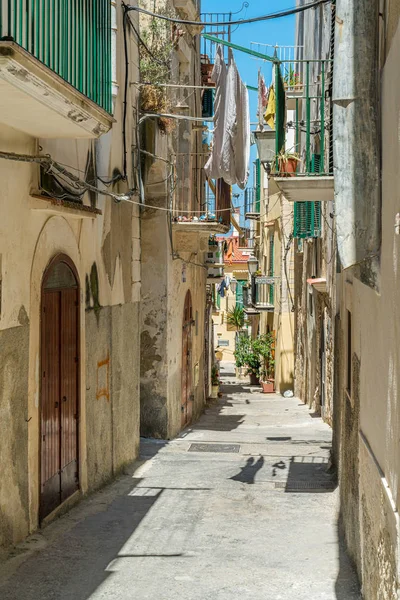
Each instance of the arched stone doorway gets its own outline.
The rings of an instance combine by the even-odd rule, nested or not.
[[[187,291],[185,299],[183,318],[182,339],[182,380],[181,413],[181,426],[183,427],[191,422],[192,416],[193,405],[192,386],[192,337],[191,333],[193,320],[192,315],[192,301],[190,291]]]
[[[78,440],[79,408],[79,372],[80,368],[79,343],[79,283],[76,269],[71,260],[65,255],[58,255],[51,261],[46,270],[42,281],[41,298],[41,383],[40,406],[40,521],[48,515],[79,488],[79,447]]]

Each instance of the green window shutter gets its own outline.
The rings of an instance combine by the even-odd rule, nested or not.
[[[217,291],[216,293],[216,304],[218,309],[220,309],[221,301],[221,297],[219,293]]]
[[[316,237],[320,237],[321,233],[321,202],[294,202],[294,237],[300,239]]]
[[[244,307],[243,306],[243,287],[246,283],[246,281],[239,281],[237,282],[236,295],[236,306]]]
[[[256,183],[255,187],[256,191],[256,201],[255,212],[259,213],[260,212],[261,190],[261,169],[260,160],[256,159],[255,163],[256,171],[255,176],[256,174]]]
[[[310,170],[311,173],[319,173],[320,171],[320,166],[321,158],[320,154],[313,154],[312,156]]]
[[[274,303],[274,285],[270,285],[269,288],[269,303],[273,305]]]
[[[308,211],[307,207],[308,203],[306,202],[294,202],[294,237],[296,238],[303,239],[307,237],[307,215]]]
[[[274,276],[274,234],[272,233],[270,237],[269,244],[269,271],[268,275],[271,277]]]
[[[204,90],[202,100],[202,117],[204,118],[208,118],[213,117],[214,113],[214,102],[213,89],[209,88],[211,89],[208,89]]]

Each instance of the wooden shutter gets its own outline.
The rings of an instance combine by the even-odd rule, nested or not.
[[[321,233],[321,202],[295,202],[294,211],[294,237],[300,239],[320,237]]]
[[[208,118],[213,117],[214,113],[214,104],[213,89],[206,89],[208,90],[204,90],[202,100],[202,117],[204,118]]]

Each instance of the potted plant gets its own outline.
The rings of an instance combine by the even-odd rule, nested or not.
[[[295,72],[293,68],[289,66],[289,70],[284,77],[284,85],[285,89],[296,90],[302,89],[303,85],[301,81],[300,73]]]
[[[261,363],[260,356],[257,350],[253,348],[253,340],[244,334],[238,337],[234,354],[237,368],[246,367],[246,375],[250,375],[250,385],[259,385]]]
[[[274,349],[275,339],[273,333],[268,333],[260,336],[253,342],[254,349],[258,354],[262,363],[262,367],[260,371],[261,378],[260,382],[264,393],[274,393],[274,367],[275,363],[274,356]]]
[[[294,176],[296,173],[297,167],[300,160],[298,153],[287,150],[282,149],[275,157],[274,166],[275,164],[275,171],[278,166],[278,174],[281,176]]]
[[[220,382],[219,377],[219,371],[218,366],[215,362],[212,367],[211,372],[211,378],[212,390],[211,395],[210,397],[214,399],[218,398],[219,386]]]

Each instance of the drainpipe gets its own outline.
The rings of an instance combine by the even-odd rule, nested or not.
[[[381,239],[380,157],[379,136],[379,117],[378,18],[378,3],[367,0],[336,0],[335,53],[333,92],[335,205],[338,249],[341,265],[344,270],[359,263],[361,280],[371,287],[378,287],[379,253]]]

